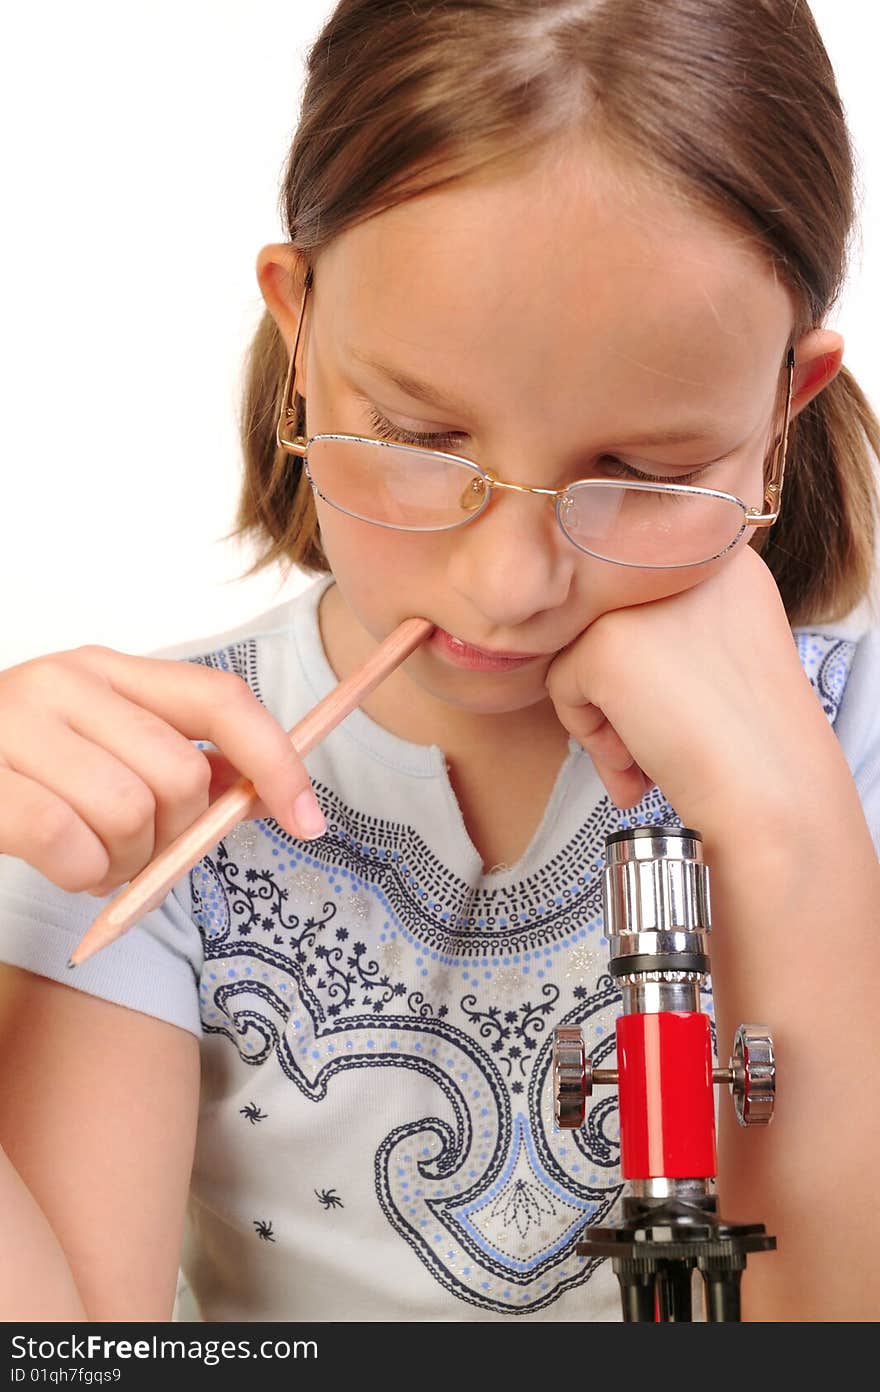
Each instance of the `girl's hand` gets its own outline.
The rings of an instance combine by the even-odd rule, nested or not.
[[[189,662],[133,656],[100,646],[86,646],[37,658],[0,672],[0,851],[22,858],[63,890],[103,896],[129,881],[244,773],[253,783],[261,798],[251,816],[272,816],[294,836],[307,838],[322,834],[321,816],[310,827],[293,806],[301,793],[314,800],[308,773],[284,730],[239,676]],[[226,753],[197,750],[191,740],[209,741]]]
[[[588,751],[613,801],[621,808],[635,805],[655,783],[685,823],[698,826],[740,791],[747,806],[749,790],[770,794],[781,807],[802,794],[811,743],[837,742],[802,666],[777,586],[766,564],[751,546],[743,544],[709,577],[683,593],[604,613],[558,655],[548,670],[546,684],[561,723]]]

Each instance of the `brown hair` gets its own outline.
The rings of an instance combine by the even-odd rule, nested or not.
[[[845,284],[855,211],[854,160],[845,115],[827,53],[806,0],[529,0],[340,0],[308,53],[301,116],[285,166],[279,204],[285,233],[312,272],[318,255],[341,231],[409,197],[533,153],[558,136],[583,129],[671,195],[747,235],[789,291],[796,311],[792,342],[822,322]],[[875,456],[880,455],[880,422],[853,376],[845,367],[791,422],[781,518],[771,529],[757,529],[752,540],[774,576],[791,625],[840,619],[868,593],[873,571],[878,502]],[[283,340],[267,309],[247,354],[240,429],[246,467],[233,538],[253,538],[262,549],[248,576],[276,561],[326,573],[311,490],[300,461],[277,448],[275,433],[289,358]]]

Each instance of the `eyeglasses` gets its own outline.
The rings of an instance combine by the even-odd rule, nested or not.
[[[795,360],[793,347],[787,350],[788,380],[784,423],[765,485],[762,510],[753,509],[733,494],[714,489],[681,484],[602,479],[579,480],[562,489],[548,489],[507,482],[468,459],[442,451],[345,433],[285,438],[285,429],[295,428],[296,412],[293,402],[296,358],[311,281],[311,271],[307,279],[276,432],[277,447],[303,460],[310,485],[317,496],[342,513],[371,524],[404,531],[434,532],[454,529],[474,521],[488,506],[497,488],[552,497],[558,526],[571,544],[591,557],[624,566],[662,569],[704,564],[730,551],[748,527],[769,527],[778,519],[782,493]]]

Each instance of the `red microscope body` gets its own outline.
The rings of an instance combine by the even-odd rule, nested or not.
[[[620,1286],[624,1321],[677,1322],[692,1319],[692,1272],[702,1273],[707,1321],[740,1320],[740,1280],[748,1253],[777,1246],[761,1224],[726,1223],[717,1212],[714,1084],[728,1082],[741,1125],[769,1124],[776,1094],[772,1036],[763,1026],[740,1025],[728,1068],[714,1068],[710,1018],[700,1008],[700,990],[709,971],[706,937],[711,927],[708,877],[699,831],[653,824],[617,832],[606,839],[603,903],[611,973],[621,988],[623,1010],[617,1022],[617,1070],[593,1070],[578,1027],[555,1031],[554,1086],[557,1124],[574,1128],[584,1124],[586,1101],[597,1084],[618,1084],[622,1177],[628,1184],[618,1224],[587,1227],[577,1248],[579,1254],[610,1258]]]

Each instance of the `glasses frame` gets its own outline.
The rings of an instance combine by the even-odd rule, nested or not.
[[[295,366],[308,295],[314,279],[311,270],[307,274],[293,349],[290,359],[276,430],[276,441],[279,449],[302,459],[310,485],[315,493],[336,510],[372,525],[403,531],[436,532],[456,529],[474,520],[489,506],[495,487],[554,498],[557,523],[567,541],[581,551],[607,563],[642,569],[676,569],[709,562],[723,555],[736,545],[746,527],[771,527],[779,517],[786,461],[795,360],[794,348],[788,347],[785,364],[788,375],[783,429],[774,447],[772,464],[764,486],[764,498],[761,510],[750,508],[737,496],[723,491],[685,484],[593,479],[578,480],[562,489],[550,489],[504,481],[466,457],[424,447],[364,436],[343,434],[296,435],[291,439],[285,438],[284,429],[295,425],[297,413],[294,403]],[[743,511],[743,523],[736,537],[720,552],[701,561],[661,566],[619,561],[600,555],[577,543],[565,530],[560,513],[563,500],[573,489],[582,487],[620,489],[717,497],[734,503]],[[430,528],[379,522],[349,511],[322,494],[312,478],[308,468],[308,451],[312,442],[322,438],[369,444],[452,461],[470,469],[488,485],[481,506],[459,521]]]

